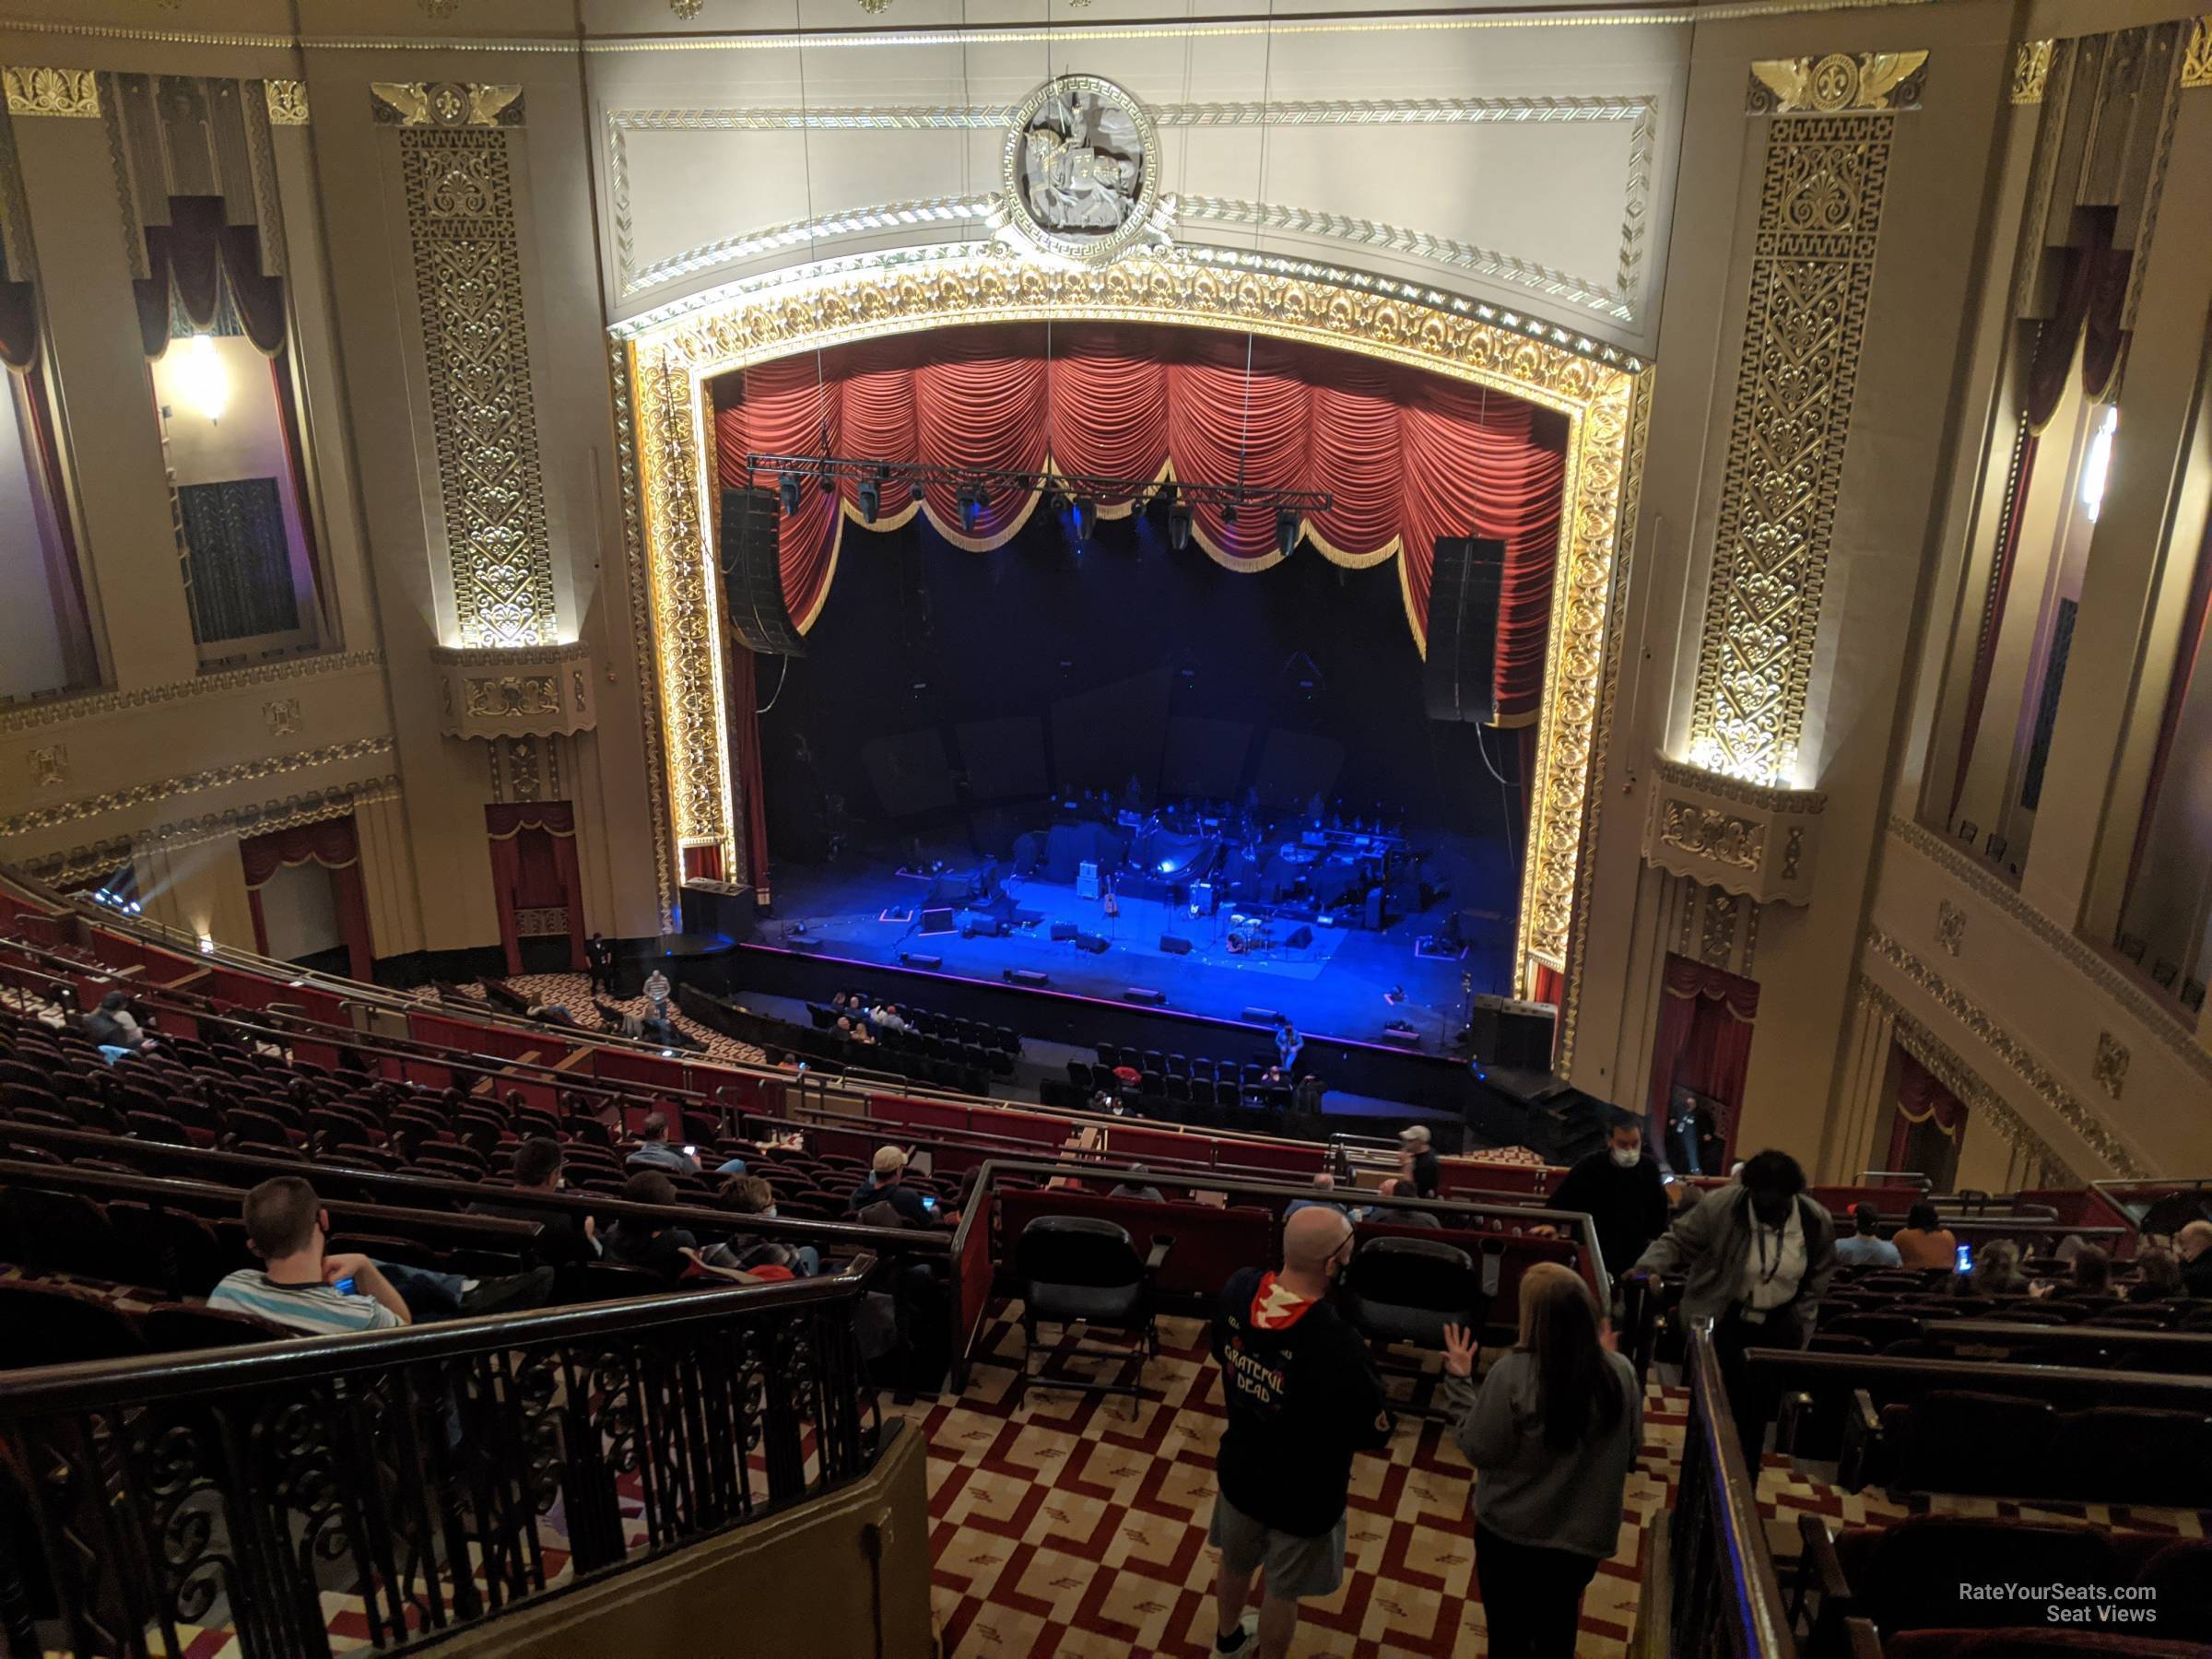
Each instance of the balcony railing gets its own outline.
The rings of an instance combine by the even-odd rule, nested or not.
[[[873,1468],[881,1428],[853,1335],[853,1315],[873,1260],[863,1255],[841,1274],[788,1284],[648,1298],[519,1316],[0,1374],[0,1622],[11,1659],[147,1653],[182,1659],[198,1629],[233,1628],[244,1659],[329,1655],[332,1610],[359,1608],[359,1637],[379,1652],[405,1651],[571,1584],[601,1577],[853,1482]]]
[[[1727,1655],[1729,1659],[1794,1659],[1795,1645],[1756,1502],[1754,1479],[1742,1451],[1718,1361],[1708,1333],[1694,1330],[1689,1336],[1683,1367],[1692,1398],[1667,1554],[1670,1567],[1668,1653],[1677,1656]]]

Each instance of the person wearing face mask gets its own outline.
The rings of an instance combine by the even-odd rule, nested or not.
[[[1669,1204],[1657,1162],[1644,1156],[1641,1124],[1625,1113],[1611,1124],[1606,1147],[1574,1164],[1548,1200],[1552,1209],[1588,1214],[1593,1219],[1600,1250],[1609,1275],[1618,1279],[1625,1276],[1668,1224]]]
[[[1217,1653],[1277,1659],[1288,1651],[1303,1598],[1329,1595],[1342,1583],[1346,1545],[1346,1514],[1353,1453],[1387,1445],[1395,1422],[1363,1341],[1326,1299],[1354,1251],[1352,1224],[1333,1207],[1315,1206],[1288,1216],[1283,1229],[1283,1264],[1277,1271],[1246,1268],[1232,1276],[1222,1292],[1211,1330],[1212,1351],[1220,1365],[1228,1419],[1216,1465],[1219,1484],[1208,1540],[1223,1553],[1217,1585]],[[1254,1572],[1265,1568],[1264,1595],[1255,1626],[1246,1616]]]
[[[1755,1470],[1765,1425],[1746,1390],[1745,1350],[1750,1347],[1802,1347],[1810,1341],[1820,1300],[1837,1269],[1834,1221],[1827,1210],[1806,1194],[1806,1178],[1794,1158],[1778,1150],[1765,1150],[1743,1163],[1735,1184],[1709,1194],[1645,1250],[1632,1271],[1653,1276],[1681,1267],[1688,1274],[1679,1311],[1685,1321],[1712,1323],[1714,1347],[1745,1442],[1747,1461]]]
[[[737,1257],[739,1265],[749,1270],[763,1265],[787,1266],[796,1277],[813,1277],[821,1270],[818,1248],[809,1244],[790,1245],[750,1235],[734,1235],[728,1241],[729,1250]],[[717,1194],[724,1205],[747,1216],[774,1220],[778,1213],[771,1182],[758,1176],[738,1173],[724,1180]]]

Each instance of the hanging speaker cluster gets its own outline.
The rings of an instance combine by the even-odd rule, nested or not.
[[[765,488],[726,488],[722,491],[718,544],[726,612],[736,639],[756,654],[794,656],[805,654],[804,640],[788,611],[782,584],[779,524],[782,504],[778,491]]]
[[[1503,541],[1492,539],[1441,538],[1436,541],[1428,623],[1425,687],[1429,715],[1434,721],[1495,724],[1494,658],[1505,550]]]

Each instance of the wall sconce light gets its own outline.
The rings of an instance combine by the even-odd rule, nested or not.
[[[2118,407],[2109,405],[2093,434],[2083,463],[2078,489],[2079,500],[2090,523],[2097,523],[2109,474],[2116,430]]]
[[[203,932],[198,937],[198,945],[200,952],[205,955],[214,955],[216,948],[216,941],[212,935]]]
[[[228,372],[217,352],[213,337],[205,334],[194,334],[186,345],[180,366],[180,388],[189,404],[211,423],[219,421],[228,406],[229,391]]]

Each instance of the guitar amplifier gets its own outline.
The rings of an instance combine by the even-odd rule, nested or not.
[[[1084,861],[1079,865],[1076,888],[1078,897],[1087,900],[1098,900],[1101,894],[1099,866],[1095,861]]]
[[[1209,916],[1215,913],[1218,908],[1218,899],[1215,885],[1210,880],[1194,883],[1190,889],[1190,908],[1192,914],[1199,916]]]

